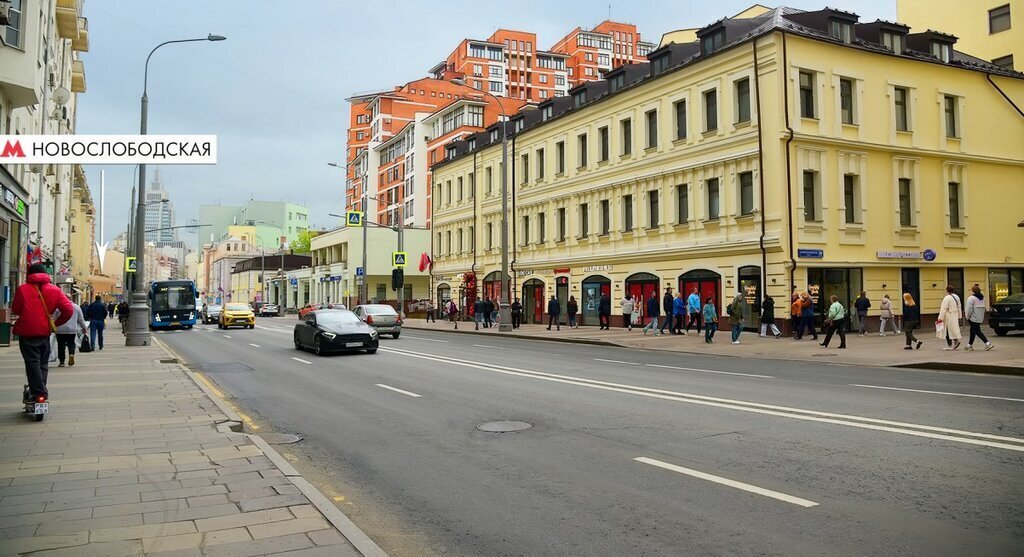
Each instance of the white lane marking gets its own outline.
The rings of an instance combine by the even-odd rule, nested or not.
[[[670,369],[688,371],[708,373],[732,375],[741,376],[761,378],[775,378],[772,376],[722,371],[672,366],[655,364],[645,364],[645,366],[650,367]]]
[[[983,395],[937,391],[903,388],[870,385],[852,384],[850,386],[865,388],[890,390],[922,393],[975,398],[986,399],[1000,400],[1018,402],[1024,402],[1024,399],[1016,398]]]
[[[639,365],[639,363],[635,362],[621,361],[617,360],[594,358],[594,361],[604,362],[609,363],[613,363],[629,365]]]
[[[257,348],[261,348],[261,346],[257,344],[252,343],[248,343],[249,345]]]
[[[745,483],[683,467],[675,465],[658,460],[645,457],[637,457],[632,460],[716,483],[752,493],[772,498],[807,508],[817,506],[818,503],[797,497]]]
[[[299,358],[295,357],[291,357],[291,359],[305,364],[310,365],[312,362]]]
[[[505,350],[509,350],[509,348],[493,346],[487,345],[475,344],[471,346],[478,347],[492,349]]]
[[[229,339],[233,338],[229,335],[223,335],[223,338]]]
[[[666,400],[816,422],[860,428],[956,442],[1015,451],[1024,453],[1024,439],[896,421],[803,409],[656,389],[507,367],[427,354],[392,348],[380,348],[386,352],[503,374],[585,387]]]
[[[426,341],[430,342],[443,343],[447,343],[451,341],[443,340],[432,339],[421,337],[411,336],[405,335],[404,338]]]
[[[402,394],[412,397],[417,398],[421,397],[421,395],[400,389],[383,384],[376,384],[376,386]]]

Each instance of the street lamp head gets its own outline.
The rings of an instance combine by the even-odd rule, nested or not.
[[[226,37],[219,35],[209,34],[207,38],[207,40],[212,41],[221,41],[226,40]]]

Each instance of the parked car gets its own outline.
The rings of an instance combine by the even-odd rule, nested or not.
[[[266,303],[260,303],[256,309],[257,314],[261,317],[274,316],[280,316],[280,310],[278,304]]]
[[[1011,331],[1024,329],[1024,293],[1007,296],[992,305],[991,313],[989,315],[989,324],[998,336],[1005,336]]]
[[[223,329],[238,326],[251,329],[255,327],[255,315],[251,307],[246,303],[230,303],[225,305],[221,312],[218,324],[218,328]]]
[[[204,324],[210,324],[218,322],[222,309],[222,305],[206,305],[201,313],[201,319]]]
[[[298,313],[298,317],[301,321],[307,314],[313,311],[319,310],[321,308],[321,304],[309,303],[299,309]]]
[[[319,356],[332,352],[365,351],[371,354],[376,353],[379,343],[379,335],[374,328],[361,320],[352,312],[347,310],[322,309],[309,312],[294,328],[293,336],[295,348],[299,350],[310,349]]]
[[[353,311],[358,318],[376,329],[379,334],[391,334],[393,338],[399,338],[402,326],[402,320],[395,309],[389,305],[381,304],[367,304],[356,306]]]

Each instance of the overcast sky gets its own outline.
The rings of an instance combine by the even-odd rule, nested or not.
[[[85,134],[138,134],[144,61],[150,49],[162,41],[222,34],[229,40],[168,45],[152,56],[149,81],[149,133],[218,135],[219,163],[215,166],[162,166],[160,175],[176,208],[178,225],[197,217],[200,203],[240,204],[248,200],[289,201],[309,206],[313,226],[335,225],[329,214],[343,208],[343,174],[325,163],[343,160],[348,111],[345,98],[358,91],[388,87],[425,76],[428,69],[448,55],[463,38],[485,38],[499,27],[537,32],[539,45],[546,49],[576,26],[589,28],[607,18],[636,24],[643,38],[656,43],[667,30],[702,26],[751,6],[751,0],[615,0],[611,2],[520,0],[514,9],[492,10],[487,2],[383,0],[357,2],[317,0],[88,0],[83,7],[90,25],[90,51],[84,54],[88,92],[79,96],[78,132]],[[98,202],[101,168],[106,170],[106,241],[125,228],[134,168],[129,166],[88,167],[89,186]],[[826,5],[857,12],[863,21],[896,18],[894,0],[790,0],[783,5],[816,10]],[[196,237],[184,233],[181,238],[193,246]]]

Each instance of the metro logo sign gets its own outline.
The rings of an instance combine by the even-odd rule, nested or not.
[[[9,140],[4,142],[3,148],[0,152],[0,158],[6,158],[13,157],[24,158],[25,154],[23,149],[19,140]]]

